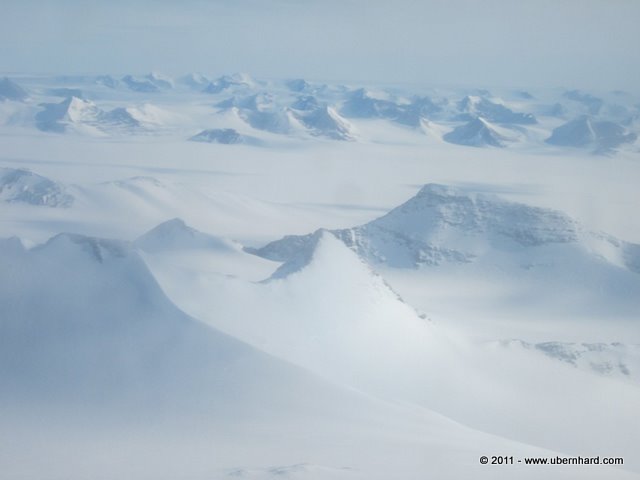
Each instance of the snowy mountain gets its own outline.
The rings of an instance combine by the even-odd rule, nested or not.
[[[107,415],[143,416],[153,420],[160,411],[174,420],[192,417],[198,419],[206,411],[209,425],[221,425],[225,418],[257,418],[263,415],[258,405],[266,408],[269,415],[299,407],[293,399],[308,388],[323,390],[322,383],[287,365],[192,319],[173,306],[162,292],[139,256],[126,243],[63,233],[27,252],[14,242],[12,249],[0,248],[0,302],[5,307],[0,327],[0,373],[3,408],[11,408],[18,402],[37,408],[48,404],[50,409],[102,411]],[[332,391],[324,387],[324,395]]]
[[[593,265],[596,270],[601,263],[614,272],[619,268],[640,274],[640,246],[621,241],[609,235],[585,231],[577,222],[561,212],[506,201],[491,195],[470,193],[447,186],[428,184],[409,200],[385,215],[362,226],[332,231],[338,238],[373,265],[384,264],[392,267],[411,268],[448,263],[469,263],[492,257],[496,260],[512,262],[524,269],[521,259],[526,258],[531,268],[544,268],[544,264],[563,265],[569,258]],[[275,261],[286,261],[312,241],[313,234],[303,236],[289,236],[250,252]],[[573,268],[569,262],[564,268]],[[536,257],[541,264],[536,266]]]
[[[95,80],[95,84],[103,86],[112,89],[114,89],[118,87],[120,83],[120,81],[116,78],[110,75],[99,75]]]
[[[246,96],[233,96],[217,103],[215,106],[224,110],[234,108],[244,109],[256,112],[272,110],[275,106],[275,98],[271,93],[265,92],[260,92],[255,94]]]
[[[618,385],[610,379],[592,375],[574,377],[576,372],[553,359],[541,366],[535,354],[514,355],[504,349],[479,349],[445,333],[446,320],[430,321],[402,300],[380,275],[376,274],[350,249],[330,232],[320,230],[298,245],[280,268],[264,282],[256,283],[203,274],[198,270],[178,278],[157,265],[152,268],[162,277],[162,287],[181,305],[185,305],[207,323],[268,352],[342,384],[348,384],[376,397],[403,401],[432,408],[458,421],[488,428],[492,432],[542,445],[557,447],[585,428],[572,418],[572,435],[566,435],[566,423],[560,426],[548,421],[557,415],[566,416],[578,409],[595,412],[601,408],[599,399],[587,396],[597,384],[604,388],[620,388],[638,399],[640,394],[634,385]],[[552,394],[554,409],[540,413],[545,429],[532,428],[524,413],[531,407],[521,398],[543,400]],[[510,400],[496,402],[495,391]],[[187,300],[195,293],[201,300],[197,302]],[[467,394],[475,399],[471,406],[467,399]],[[514,383],[514,377],[527,381]],[[510,368],[504,369],[504,362],[509,362]],[[573,396],[583,399],[577,403]]]
[[[203,93],[217,94],[230,89],[250,89],[255,87],[256,83],[249,75],[242,73],[238,73],[231,75],[224,75],[211,82],[204,88]]]
[[[430,118],[442,112],[442,107],[434,102],[430,97],[415,97],[409,104],[398,106],[398,111],[394,120],[399,123],[413,127],[419,127]]]
[[[223,129],[211,129],[203,130],[188,140],[207,143],[230,144],[257,144],[258,140],[253,137],[238,133],[235,129],[227,128]]]
[[[256,471],[274,478],[285,475],[295,478],[367,478],[383,480],[401,471],[404,479],[422,479],[425,454],[432,456],[431,467],[461,474],[469,471],[469,466],[449,467],[439,459],[454,447],[478,457],[487,446],[521,455],[544,451],[468,429],[427,409],[380,401],[349,388],[344,388],[231,337],[184,314],[169,301],[137,253],[125,242],[63,233],[28,251],[16,239],[0,240],[0,303],[4,306],[0,326],[0,422],[4,434],[11,436],[10,457],[2,463],[5,473],[27,472],[37,478],[45,469],[39,462],[25,464],[23,458],[46,459],[46,474],[72,478],[79,467],[85,472],[106,472],[127,479],[132,470],[144,472],[146,478],[170,478],[176,471],[195,478],[254,475]],[[317,364],[338,367],[343,358],[355,359],[365,375],[351,365],[340,373],[347,378],[355,373],[362,382],[378,377],[394,366],[382,364],[385,358],[397,363],[395,342],[419,344],[426,326],[410,317],[410,309],[395,301],[382,282],[364,271],[355,271],[345,284],[358,277],[377,289],[378,297],[356,296],[357,306],[367,306],[370,316],[325,324],[313,316],[303,323],[289,325],[294,329],[271,347],[295,352],[297,340],[303,340],[298,353],[305,354],[307,327],[335,345],[334,351],[315,348]],[[321,241],[308,275],[291,285],[294,295],[306,295],[331,265],[321,256],[341,251],[349,269],[359,260],[341,244]],[[56,440],[74,453],[47,455]],[[243,452],[231,459],[211,452]],[[256,324],[265,329],[276,319],[269,317]],[[386,459],[381,464],[371,463],[372,452]],[[318,463],[293,468],[310,457]],[[370,361],[382,366],[383,371],[371,371]],[[486,470],[476,467],[480,478],[488,478]],[[154,460],[143,454],[153,446]],[[334,328],[343,333],[334,344]],[[44,446],[32,440],[37,431]],[[312,341],[314,348],[328,343]],[[335,447],[336,437],[346,442]],[[272,465],[266,470],[252,466]],[[370,300],[380,298],[378,306]]]
[[[129,75],[124,76],[121,80],[130,90],[142,93],[152,93],[173,88],[173,81],[169,78],[157,73],[153,72],[142,77],[136,77]]]
[[[195,90],[202,91],[212,81],[202,74],[193,72],[195,73],[190,73],[179,78],[178,82],[187,86]]]
[[[178,218],[176,218],[162,223],[141,236],[133,243],[136,247],[148,252],[158,252],[166,250],[176,250],[209,249],[233,252],[237,251],[241,249],[239,245],[229,240],[223,239],[203,233],[186,225],[184,221]]]
[[[134,107],[118,107],[108,111],[103,110],[91,101],[75,97],[70,97],[59,103],[50,103],[40,104],[44,108],[35,115],[37,127],[43,131],[62,133],[69,131],[92,134],[117,133],[131,133],[156,128],[164,123],[170,117],[165,111],[151,104],[145,104]]]
[[[597,115],[604,104],[603,100],[588,93],[582,92],[578,90],[572,90],[564,93],[564,97],[568,99],[579,103],[583,105],[588,109],[588,113],[592,115]]]
[[[303,79],[293,79],[285,82],[286,86],[292,91],[298,93],[302,93],[309,92],[313,89],[312,85]]]
[[[36,174],[26,169],[20,169],[0,168],[0,201],[11,203],[28,203],[26,204],[54,207],[70,207],[74,201],[74,197],[68,193],[63,185],[45,177]]]
[[[586,148],[593,149],[594,153],[607,153],[612,151],[621,145],[634,142],[637,138],[637,134],[630,132],[622,126],[613,122],[599,120],[587,115],[583,115],[560,126],[554,129],[551,136],[545,141],[552,145]]]
[[[341,113],[348,118],[383,118],[394,119],[398,114],[398,106],[392,101],[387,98],[383,95],[377,95],[363,88],[360,88],[350,93],[343,105],[341,109]]]
[[[460,145],[479,147],[491,146],[496,147],[505,147],[504,142],[510,141],[509,137],[499,132],[497,128],[486,120],[480,117],[477,117],[447,133],[442,137],[447,142]]]
[[[325,137],[337,140],[353,140],[353,126],[327,104],[319,101],[313,95],[301,96],[289,107],[278,105],[275,96],[267,92],[262,92],[247,96],[233,96],[216,104],[218,108],[234,114],[253,128],[279,134],[285,134],[306,131],[313,136]]]
[[[428,365],[428,360],[442,350],[443,340],[414,309],[402,301],[398,295],[353,252],[327,231],[321,230],[310,236],[309,241],[263,283],[250,285],[239,284],[230,290],[222,286],[220,291],[210,294],[214,298],[222,294],[227,300],[220,304],[220,318],[209,320],[220,329],[251,344],[264,349],[269,353],[306,368],[327,378],[370,391],[384,391],[385,395],[394,390],[390,385],[397,387],[396,395],[417,399],[425,386],[412,384],[408,379],[421,374]],[[247,315],[247,304],[238,304],[236,296],[251,300],[251,304],[259,308],[261,321],[253,323]],[[168,286],[168,291],[173,292],[175,287]]]
[[[294,113],[296,119],[314,136],[320,136],[330,138],[336,140],[354,140],[354,127],[337,113],[335,109],[325,104],[319,104],[309,99],[299,99],[292,108],[302,107]]]
[[[59,133],[63,133],[70,127],[89,127],[90,130],[95,130],[94,125],[99,119],[103,113],[93,102],[75,97],[70,97],[59,103],[45,103],[40,105],[44,108],[36,114],[36,125],[39,130]]]
[[[471,121],[478,117],[481,117],[489,122],[503,124],[511,124],[528,125],[537,123],[536,117],[529,113],[518,113],[514,112],[505,106],[500,104],[494,103],[485,98],[476,96],[465,96],[458,104],[458,108],[461,113],[458,117],[459,120]]]
[[[0,81],[0,101],[12,100],[13,101],[24,101],[28,96],[27,92],[19,85],[5,76]]]

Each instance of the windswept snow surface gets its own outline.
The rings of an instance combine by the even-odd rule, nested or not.
[[[265,79],[209,72],[179,76],[106,74],[50,77],[12,73],[0,93],[20,88],[29,95],[0,101],[0,475],[20,479],[298,479],[551,478],[639,478],[640,379],[640,223],[638,217],[640,98],[637,93],[523,87],[471,88],[327,83],[318,79]],[[524,466],[517,459],[560,456],[625,457],[621,466]],[[513,455],[516,465],[480,465],[481,455]]]

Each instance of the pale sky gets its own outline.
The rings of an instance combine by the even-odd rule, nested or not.
[[[212,75],[241,71],[260,77],[305,77],[314,79],[369,82],[406,82],[432,85],[523,86],[558,86],[584,88],[635,89],[640,85],[640,0],[398,0],[394,1],[320,0],[127,0],[3,0],[0,9],[0,71],[31,73],[146,73],[153,70],[172,75],[196,71]]]

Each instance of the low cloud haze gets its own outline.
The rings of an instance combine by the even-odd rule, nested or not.
[[[91,1],[5,0],[0,19],[0,72],[82,73],[141,73],[153,70],[174,74],[196,71],[213,74],[243,70],[262,77],[302,76],[327,80],[424,83],[432,85],[494,85],[559,86],[593,88],[636,88],[640,72],[637,49],[640,42],[640,2],[629,0],[546,0],[518,2],[503,0],[406,1],[394,2],[283,0],[260,2],[254,0],[234,1]]]

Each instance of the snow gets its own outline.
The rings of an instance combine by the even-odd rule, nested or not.
[[[217,74],[141,75],[10,76],[30,97],[0,102],[0,465],[9,478],[201,479],[222,478],[376,479],[403,478],[638,478],[638,318],[640,291],[640,227],[637,216],[639,98],[633,93],[509,87],[473,88],[321,83],[313,79],[269,80]],[[623,468],[509,466],[503,470],[478,464],[478,457],[502,453],[515,456],[598,455],[625,456]],[[583,147],[545,143],[563,124],[584,116],[588,141]],[[447,141],[451,132],[466,130],[479,127],[463,138],[474,144],[500,143],[503,148],[467,148]],[[606,145],[606,157],[588,154]]]

